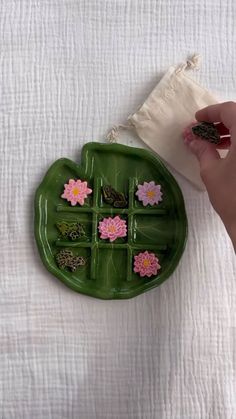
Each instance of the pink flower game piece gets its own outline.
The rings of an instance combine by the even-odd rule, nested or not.
[[[127,235],[127,228],[126,221],[122,219],[118,216],[113,217],[115,218],[108,217],[99,222],[99,227],[98,227],[100,234],[100,238],[103,239],[109,239],[111,243],[112,242],[116,240],[117,238],[124,237]]]
[[[134,272],[139,274],[141,277],[148,276],[146,277],[150,277],[153,275],[157,275],[157,271],[162,267],[159,265],[159,261],[158,259],[155,255],[154,253],[150,253],[146,251],[142,253],[137,254],[139,255],[134,256]]]
[[[60,196],[70,202],[72,206],[75,206],[77,203],[82,206],[84,205],[84,201],[88,196],[88,195],[92,193],[92,189],[88,188],[87,181],[81,181],[80,179],[76,180],[70,179],[68,184],[64,184],[64,193]]]
[[[142,201],[144,206],[146,206],[149,204],[152,206],[159,203],[162,199],[161,185],[156,185],[153,180],[150,183],[146,182],[145,181],[143,185],[138,185],[138,189],[136,193],[138,197],[139,201]]]

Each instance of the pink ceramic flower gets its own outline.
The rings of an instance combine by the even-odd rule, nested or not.
[[[88,188],[87,183],[86,181],[81,181],[80,179],[76,180],[70,179],[68,184],[64,184],[64,192],[61,196],[62,198],[67,199],[67,201],[71,202],[71,205],[74,206],[77,204],[84,205],[84,201],[87,197],[88,195],[92,193],[92,189]]]
[[[100,234],[101,239],[109,239],[111,243],[112,242],[118,238],[121,237],[125,237],[127,234],[127,228],[126,221],[122,219],[118,216],[113,217],[115,218],[108,217],[99,222],[99,227],[98,227]]]
[[[142,201],[144,206],[146,206],[149,204],[151,205],[158,204],[162,199],[161,185],[156,185],[153,180],[150,183],[146,182],[145,181],[143,185],[138,185],[138,192],[137,190],[136,194],[138,197],[139,201]]]
[[[199,139],[199,137],[195,135],[192,131],[192,127],[198,124],[196,121],[194,122],[193,122],[186,127],[183,133],[183,137],[185,145],[186,144],[188,144],[195,139]]]
[[[134,256],[134,272],[139,274],[142,277],[147,276],[149,277],[153,275],[157,275],[157,271],[162,267],[159,265],[159,261],[158,259],[155,255],[154,253],[150,253],[146,251],[142,253],[137,254],[139,255]]]

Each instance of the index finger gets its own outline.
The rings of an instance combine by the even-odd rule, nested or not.
[[[215,122],[221,122],[230,130],[235,129],[236,131],[236,103],[234,102],[226,102],[221,104],[211,105],[203,109],[198,111],[195,116],[198,121]]]

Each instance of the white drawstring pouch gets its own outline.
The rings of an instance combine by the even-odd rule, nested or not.
[[[205,190],[205,187],[200,177],[199,164],[196,158],[183,142],[182,134],[184,130],[191,122],[195,120],[195,112],[200,109],[218,102],[216,98],[205,88],[200,85],[187,75],[187,70],[198,66],[199,56],[195,56],[185,64],[177,68],[171,67],[154,89],[140,108],[132,115],[128,118],[130,123],[135,129],[137,134],[143,141],[147,145],[172,167],[184,176],[195,185],[198,189]]]

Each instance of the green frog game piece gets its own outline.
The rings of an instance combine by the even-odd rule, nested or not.
[[[79,266],[81,266],[85,265],[86,261],[85,260],[82,256],[75,256],[71,250],[67,249],[63,249],[57,253],[56,257],[56,261],[60,269],[68,268],[72,271],[70,272],[75,272]]]
[[[196,135],[205,140],[209,142],[217,145],[220,144],[221,140],[220,135],[216,127],[213,123],[207,122],[202,122],[198,124],[197,124],[192,127],[192,131],[194,135]]]
[[[102,185],[102,190],[103,198],[105,202],[111,205],[115,208],[125,208],[127,205],[127,201],[124,194],[115,190],[112,186],[108,185],[104,185],[103,187]]]
[[[61,238],[67,238],[73,241],[85,236],[85,232],[83,226],[78,222],[74,223],[62,222],[57,222],[56,224],[58,230],[59,230]]]

